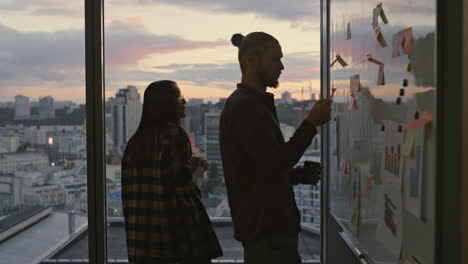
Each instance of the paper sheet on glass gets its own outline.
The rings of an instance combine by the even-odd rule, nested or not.
[[[406,210],[421,220],[423,218],[421,211],[423,201],[422,192],[422,188],[425,174],[423,165],[424,163],[425,130],[429,128],[427,126],[432,120],[432,113],[425,113],[417,120],[404,126],[405,131],[404,148],[404,159],[405,163],[404,178],[404,190],[403,194],[405,207]]]
[[[400,131],[401,124],[388,120],[383,120],[384,130],[380,132],[383,133],[383,141],[384,145],[383,147],[381,173],[382,179],[384,183],[390,185],[399,190],[401,190],[403,170],[402,164],[403,158],[403,133],[404,132]]]
[[[348,190],[350,205],[351,213],[352,211],[350,222],[350,229],[355,235],[359,235],[359,230],[361,214],[361,191],[360,193],[361,185],[361,168],[357,165],[351,165],[350,173],[349,175],[350,179],[349,183]]]
[[[383,215],[379,216],[377,230],[376,235],[376,239],[382,243],[386,249],[388,249],[396,258],[400,257],[402,242],[402,232],[403,228],[402,215],[402,201],[401,192],[392,186],[384,183],[382,188],[383,192],[383,198],[379,206],[382,206]]]
[[[379,23],[378,18],[381,17],[382,21],[384,24],[388,24],[388,20],[384,11],[382,3],[380,3],[373,11],[373,18],[372,25],[374,30],[379,27]]]
[[[369,174],[363,174],[361,179],[362,187],[361,191],[365,200],[371,203],[375,203],[376,201],[376,194],[377,196],[376,189],[376,183],[374,178],[369,176]]]
[[[424,177],[423,163],[424,151],[424,142],[425,126],[412,130],[407,130],[405,133],[404,162],[405,160],[404,181],[404,186],[403,190],[405,209],[416,217],[421,219],[422,197],[422,188]]]

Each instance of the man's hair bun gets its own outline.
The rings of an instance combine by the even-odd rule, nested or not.
[[[240,46],[244,38],[243,34],[237,33],[233,35],[231,39],[232,44],[237,47],[241,47]]]

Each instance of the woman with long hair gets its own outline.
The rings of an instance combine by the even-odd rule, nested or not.
[[[198,179],[208,167],[208,163],[204,160],[198,159],[198,164],[193,164],[191,145],[185,130],[179,126],[180,121],[185,115],[185,101],[176,82],[165,80],[151,83],[145,91],[142,117],[138,128],[127,144],[122,161],[122,201],[126,233],[129,262],[133,264],[147,263],[176,264],[200,264],[211,263],[211,259],[221,256],[222,251],[205,209],[200,199],[200,193],[196,184]]]

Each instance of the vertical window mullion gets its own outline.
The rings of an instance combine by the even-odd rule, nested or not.
[[[328,177],[329,173],[329,124],[321,127],[321,160],[323,165],[324,171],[320,186],[321,188],[321,200],[320,198],[321,206],[321,218],[320,222],[321,232],[321,263],[326,264],[327,262],[327,245],[329,202],[329,182]],[[329,6],[330,0],[321,0],[321,14],[320,12],[321,34],[320,48],[321,60],[320,64],[321,66],[320,77],[322,98],[327,98],[329,95],[329,64],[330,66],[329,58],[330,42],[329,35]]]
[[[104,124],[103,120],[104,106],[104,57],[103,38],[104,34],[103,29],[103,0],[85,0],[85,27],[86,61],[86,117],[87,141],[87,161],[88,183],[88,213],[89,263],[106,263],[107,256],[106,251],[106,227],[105,192],[105,173]]]

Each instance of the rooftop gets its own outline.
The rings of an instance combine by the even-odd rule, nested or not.
[[[12,214],[0,220],[0,233],[30,218],[40,212],[47,209],[47,207],[39,206],[33,206],[24,209],[18,212]]]
[[[31,226],[23,230],[0,244],[0,257],[1,263],[22,264],[33,264],[38,263],[66,242],[84,228],[87,222],[87,218],[76,214],[75,223],[76,234],[69,234],[68,220],[68,216],[66,213],[54,212],[48,216]]]

